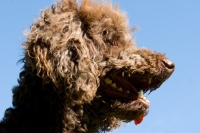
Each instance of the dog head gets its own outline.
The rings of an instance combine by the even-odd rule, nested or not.
[[[104,1],[98,2],[90,0],[82,0],[82,4],[80,6],[73,0],[64,0],[54,5],[50,8],[45,9],[42,13],[40,18],[31,26],[31,32],[27,34],[27,41],[24,43],[26,56],[25,57],[26,65],[36,72],[39,77],[43,79],[43,84],[51,82],[56,86],[55,89],[61,95],[63,99],[67,99],[76,104],[80,104],[89,103],[93,104],[98,103],[102,104],[96,107],[101,107],[103,112],[112,119],[115,118],[121,120],[130,121],[145,115],[148,111],[149,106],[149,102],[142,97],[138,97],[138,93],[142,91],[145,92],[152,91],[156,89],[171,75],[174,70],[174,65],[164,54],[156,53],[144,48],[143,49],[136,47],[134,39],[131,35],[131,31],[128,26],[128,21],[126,17],[126,14],[119,11],[118,6],[114,6]]]

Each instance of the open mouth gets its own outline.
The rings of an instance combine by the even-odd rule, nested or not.
[[[149,107],[150,103],[143,95],[143,91],[145,93],[149,91],[150,92],[154,90],[160,86],[165,79],[154,78],[146,76],[141,77],[137,75],[138,76],[128,75],[124,75],[123,72],[119,72],[114,74],[111,73],[113,72],[109,72],[109,74],[108,74],[101,79],[100,84],[100,91],[101,91],[110,98],[119,100],[123,103],[133,103],[137,102],[146,107],[147,108]]]

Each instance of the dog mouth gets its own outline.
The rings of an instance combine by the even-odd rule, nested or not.
[[[124,104],[128,104],[139,103],[146,108],[149,108],[150,104],[150,103],[143,95],[143,93],[150,92],[157,89],[166,79],[167,78],[158,78],[147,76],[138,76],[137,74],[133,75],[125,74],[122,72],[118,72],[114,74],[112,73],[115,73],[111,71],[103,77],[100,81],[100,87],[99,91],[103,92],[104,95],[106,95],[112,99],[112,100],[115,99],[119,101]]]
[[[106,108],[111,108],[111,111],[117,118],[129,121],[134,120],[136,124],[140,123],[144,116],[147,115],[150,106],[150,102],[147,98],[143,96],[143,93],[147,93],[148,91],[150,93],[160,87],[163,82],[170,77],[173,72],[175,67],[173,63],[167,59],[163,59],[162,64],[161,62],[157,69],[158,70],[153,73],[148,70],[145,71],[141,73],[141,72],[134,71],[136,72],[131,72],[125,68],[121,69],[112,69],[100,78],[100,86],[98,90],[99,93],[103,100],[103,102],[107,103],[111,103],[112,106],[106,106]]]

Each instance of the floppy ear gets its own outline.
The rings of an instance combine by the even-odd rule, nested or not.
[[[43,79],[44,83],[50,82],[54,83],[56,87],[56,91],[61,95],[68,95],[67,97],[72,101],[78,103],[90,102],[95,95],[99,84],[99,78],[98,80],[99,72],[98,66],[95,60],[95,56],[98,52],[95,47],[93,43],[84,33],[82,29],[82,23],[77,14],[77,5],[74,0],[63,0],[62,3],[58,3],[51,8],[53,9],[46,9],[42,14],[38,21],[34,23],[31,27],[31,33],[27,35],[27,41],[25,44],[26,56],[26,60],[31,66],[33,70],[37,72],[37,75]]]
[[[26,58],[30,59],[26,59],[32,67],[32,71],[37,70],[37,75],[47,81],[49,76],[49,78],[54,81],[56,80],[56,76],[53,71],[53,67],[54,62],[52,62],[52,58],[53,56],[52,54],[54,50],[53,49],[58,46],[55,45],[60,43],[57,42],[61,40],[64,33],[67,32],[69,23],[72,19],[72,15],[77,13],[78,7],[78,6],[75,0],[63,0],[60,2],[58,2],[50,8],[48,8],[41,12],[41,16],[38,19],[31,27],[31,33],[26,34],[27,40],[24,44],[25,48]],[[64,22],[63,20],[68,20]]]

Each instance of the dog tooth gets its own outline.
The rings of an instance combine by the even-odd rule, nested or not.
[[[116,83],[114,83],[110,85],[114,88],[118,88],[116,86]]]
[[[143,90],[140,90],[139,95],[138,93],[138,98],[142,98],[143,96]]]
[[[107,84],[112,84],[112,80],[109,78],[105,78],[104,80],[106,83]]]
[[[117,89],[120,91],[123,92],[123,89],[121,87]]]
[[[142,97],[142,99],[147,100],[147,98],[146,97]]]
[[[122,77],[124,77],[124,72],[122,72]]]
[[[152,80],[152,78],[149,78],[149,84],[151,84]]]

